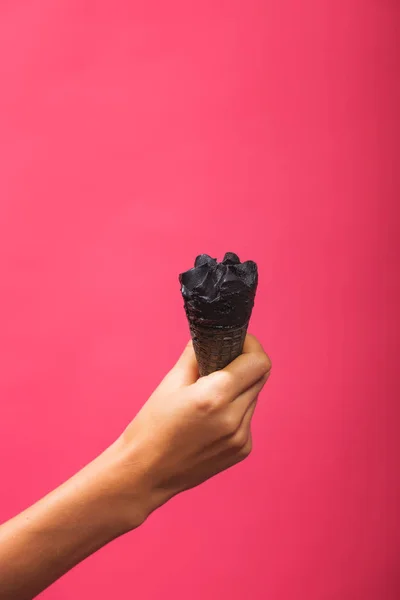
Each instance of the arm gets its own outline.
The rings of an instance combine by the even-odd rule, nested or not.
[[[119,439],[91,463],[65,483],[35,504],[0,527],[0,600],[26,600],[32,598],[79,562],[112,540],[140,525],[150,513],[176,494],[196,485],[245,458],[251,450],[250,424],[258,395],[269,375],[270,363],[258,342],[248,335],[243,354],[224,370],[199,379],[193,350],[190,343],[176,364]]]
[[[118,443],[107,449],[104,453],[65,483],[35,504],[0,527],[0,600],[15,600],[32,598],[80,561],[107,543],[140,523],[134,523],[134,515],[124,515],[125,508],[122,492],[118,485],[118,475],[120,450]],[[138,511],[144,510],[145,500],[138,498],[135,505]],[[141,483],[132,475],[132,489],[139,489]]]

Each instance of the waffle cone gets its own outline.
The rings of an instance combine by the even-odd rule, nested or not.
[[[189,324],[193,345],[198,363],[200,376],[204,376],[221,369],[225,367],[242,353],[248,325],[248,322],[241,327],[231,328],[212,328],[200,327],[193,324]]]

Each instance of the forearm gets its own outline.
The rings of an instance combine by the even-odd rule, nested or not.
[[[112,540],[140,524],[146,516],[145,493],[141,488],[140,477],[137,478],[137,489],[131,484],[128,494],[123,482],[126,466],[123,462],[120,448],[117,443],[69,480],[40,501],[0,527],[0,600],[23,600],[32,598],[79,562]]]

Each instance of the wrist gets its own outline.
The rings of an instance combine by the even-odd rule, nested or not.
[[[137,455],[135,451],[126,448],[123,440],[119,438],[78,475],[85,478],[88,493],[92,498],[95,509],[101,513],[116,537],[135,529],[143,523],[155,507],[152,507],[152,494],[142,467],[143,459]]]
[[[174,495],[173,491],[158,483],[158,470],[153,453],[138,440],[133,439],[124,433],[108,448],[104,456],[108,455],[107,459],[108,465],[107,470],[112,473],[113,482],[112,486],[117,492],[116,504],[123,521],[123,525],[126,531],[134,529],[143,523],[151,513],[165,503]]]

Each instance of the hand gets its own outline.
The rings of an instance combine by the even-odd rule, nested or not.
[[[145,501],[145,516],[179,492],[194,487],[207,479],[239,462],[248,456],[252,447],[250,426],[258,395],[269,377],[271,362],[254,336],[247,335],[243,354],[224,369],[199,379],[195,355],[190,342],[175,366],[168,374],[126,430],[119,441],[123,449],[125,470],[124,479],[128,488],[130,473],[134,474],[135,492],[139,481],[143,487],[143,497]]]
[[[17,516],[0,526],[0,599],[26,600],[33,597],[84,558],[117,537],[140,525],[152,511],[177,493],[196,485],[245,458],[251,450],[250,425],[258,395],[270,373],[270,362],[257,340],[247,335],[243,354],[223,370],[199,379],[196,360],[190,343],[182,356],[119,439],[94,460],[62,485]]]

